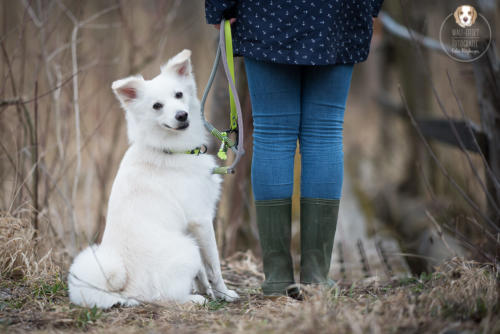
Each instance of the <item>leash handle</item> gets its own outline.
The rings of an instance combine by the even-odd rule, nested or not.
[[[224,22],[224,28],[225,46],[227,65],[233,82],[235,82],[235,74],[234,65],[233,50],[231,28],[230,21],[228,20]],[[237,125],[238,117],[236,109],[236,104],[234,99],[234,95],[230,84],[228,84],[229,89],[230,107],[230,130],[237,130],[238,123]]]
[[[227,148],[234,152],[235,157],[230,166],[217,167],[211,172],[214,174],[234,174],[236,166],[244,154],[244,136],[243,119],[241,106],[235,86],[234,73],[234,63],[233,56],[232,41],[229,22],[222,20],[219,38],[219,43],[210,76],[202,96],[200,109],[205,127],[212,135],[222,141]],[[225,74],[229,84],[229,90],[231,97],[230,101],[231,107],[231,114],[230,118],[231,130],[235,130],[237,137],[236,142],[232,140],[225,134],[214,127],[205,117],[205,104],[210,90],[214,81],[219,62],[222,62]],[[229,48],[225,45],[229,44]],[[227,64],[231,61],[231,65]]]

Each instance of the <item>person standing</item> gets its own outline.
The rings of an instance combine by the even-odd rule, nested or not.
[[[292,259],[290,251],[291,233],[291,203],[294,175],[294,158],[298,139],[301,157],[300,212],[301,255],[300,284],[329,284],[328,276],[335,233],[343,179],[343,118],[354,64],[364,61],[368,56],[373,26],[372,20],[378,13],[384,0],[205,0],[206,22],[218,27],[223,18],[232,22],[234,55],[244,57],[251,100],[254,125],[252,171],[251,175],[265,278],[262,289],[265,296],[286,295],[296,297],[300,294],[295,284]]]

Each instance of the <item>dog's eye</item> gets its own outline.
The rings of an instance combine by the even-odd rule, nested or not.
[[[181,92],[176,92],[175,94],[175,98],[179,99],[183,97],[183,93]]]
[[[463,15],[463,11],[460,11],[460,15]]]
[[[153,105],[153,109],[158,110],[162,109],[163,108],[163,104],[158,102],[157,102]]]
[[[471,15],[471,11],[469,11],[468,14]]]

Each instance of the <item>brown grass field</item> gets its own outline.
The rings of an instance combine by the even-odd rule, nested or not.
[[[89,309],[76,306],[69,303],[66,279],[68,263],[64,255],[50,251],[44,256],[35,256],[35,244],[32,240],[33,231],[29,222],[21,219],[3,216],[0,233],[0,268],[2,276],[0,283],[0,332],[17,333],[29,332],[50,333],[58,332],[135,333],[331,333],[500,333],[499,279],[489,266],[456,258],[442,264],[431,274],[395,279],[390,282],[381,282],[374,278],[342,285],[330,290],[315,288],[305,289],[305,301],[298,301],[285,297],[274,299],[263,298],[258,286],[263,278],[258,262],[251,252],[237,254],[223,261],[223,274],[229,286],[236,289],[241,294],[241,300],[233,304],[216,300],[203,305],[146,305],[130,308],[114,307],[109,310]]]

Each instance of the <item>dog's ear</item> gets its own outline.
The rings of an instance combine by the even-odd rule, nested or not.
[[[460,22],[459,13],[461,9],[462,6],[461,6],[457,7],[457,8],[454,13],[454,16],[457,24],[461,23]]]
[[[472,12],[471,26],[473,24],[474,24],[477,18],[477,14],[478,15],[476,10],[475,8],[471,6]]]
[[[185,49],[169,60],[166,64],[161,67],[161,73],[173,72],[180,76],[187,76],[191,75],[192,71],[191,60],[190,61],[191,54],[190,50]]]
[[[140,75],[136,75],[138,76],[133,76],[118,80],[113,82],[111,88],[112,86],[113,91],[119,100],[123,103],[128,103],[132,102],[137,99],[141,87],[144,81],[143,77]]]

